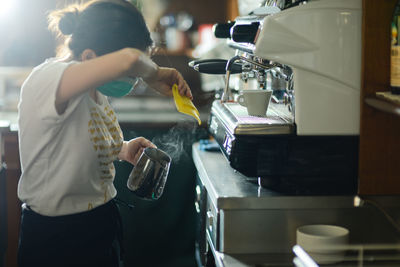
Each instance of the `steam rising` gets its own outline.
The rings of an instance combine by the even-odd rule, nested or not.
[[[192,123],[180,123],[170,129],[166,134],[159,136],[154,137],[151,141],[160,149],[164,151],[169,155],[176,164],[180,159],[189,157],[188,152],[195,138],[197,126],[196,125],[198,124],[190,122]]]

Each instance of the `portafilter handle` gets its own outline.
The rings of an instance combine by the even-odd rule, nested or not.
[[[188,63],[188,65],[194,69],[195,70],[201,73],[212,74],[226,74],[226,65],[228,60],[224,59],[205,59],[201,60],[195,60]],[[242,73],[242,65],[237,63],[236,63],[231,66],[230,71],[231,69],[231,74],[235,74]]]

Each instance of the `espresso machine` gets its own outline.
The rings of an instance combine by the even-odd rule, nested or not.
[[[361,21],[362,5],[361,0],[316,0],[314,1],[280,1],[281,5],[261,6],[246,16],[238,17],[232,22],[214,25],[214,33],[217,38],[226,38],[228,46],[236,51],[235,56],[227,60],[197,60],[189,64],[197,70],[204,73],[225,75],[225,88],[220,98],[213,101],[208,127],[210,133],[218,143],[222,151],[233,168],[248,177],[255,177],[260,185],[285,193],[299,195],[343,195],[356,193],[357,189],[360,104],[361,69]],[[274,91],[266,116],[261,117],[249,116],[246,109],[235,101],[237,94],[230,89],[233,76],[240,77],[241,85],[239,92],[247,88]]]

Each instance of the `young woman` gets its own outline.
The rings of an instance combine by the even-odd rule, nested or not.
[[[124,141],[116,116],[107,99],[98,89],[120,90],[121,83],[115,83],[122,78],[141,78],[151,87],[165,95],[172,95],[171,86],[177,83],[180,94],[192,98],[191,91],[180,73],[174,69],[157,66],[146,54],[152,44],[149,33],[142,16],[134,6],[123,0],[95,0],[82,5],[75,5],[49,14],[49,27],[64,39],[69,52],[67,57],[50,58],[35,68],[22,86],[19,108],[19,140],[22,170],[17,194],[23,203],[18,259],[20,267],[31,266],[119,266],[120,219],[118,209],[112,200],[117,195],[113,182],[115,172],[113,161],[118,159],[128,161],[134,165],[145,147],[154,146],[150,141],[142,137]]]

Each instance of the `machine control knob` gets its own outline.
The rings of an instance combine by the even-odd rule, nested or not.
[[[209,209],[209,212],[208,210],[206,214],[207,218],[208,224],[207,224],[210,231],[212,232],[214,221],[214,217],[211,211]]]
[[[196,193],[196,196],[195,200],[196,202],[200,202],[201,200],[201,189],[199,185],[196,185],[195,189]]]
[[[228,22],[226,23],[218,23],[213,25],[213,32],[216,38],[231,38],[230,33],[230,31],[235,22]]]
[[[250,24],[244,24],[234,25],[231,29],[231,37],[233,41],[238,42],[251,43],[255,44],[255,39],[257,35],[260,23],[258,22],[254,22]]]

